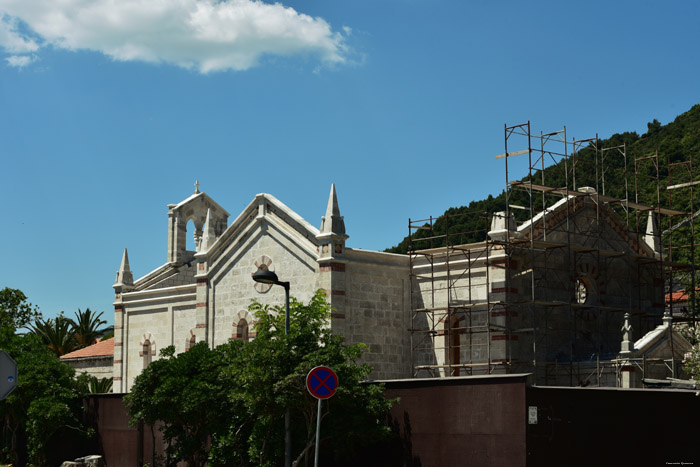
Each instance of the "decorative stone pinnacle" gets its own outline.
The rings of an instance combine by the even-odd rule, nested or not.
[[[116,285],[130,286],[133,285],[133,275],[130,270],[127,250],[125,247],[120,267],[117,273],[115,284]]]
[[[193,193],[197,194],[200,193],[199,186],[200,185],[198,180],[196,180],[195,185],[195,192]]]
[[[340,211],[336,193],[335,185],[332,184],[327,207],[326,215],[322,217],[322,223],[320,231],[323,234],[332,234],[340,236],[346,236],[344,221],[343,217],[340,215]]]

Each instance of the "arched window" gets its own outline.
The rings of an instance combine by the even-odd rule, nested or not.
[[[198,250],[198,242],[199,240],[197,234],[197,230],[193,220],[191,219],[186,222],[186,250],[189,251],[194,252]]]
[[[143,362],[143,369],[146,369],[151,362],[152,350],[152,345],[150,341],[151,340],[146,339],[143,344],[142,352]]]
[[[249,342],[249,325],[245,319],[241,319],[238,324],[236,328],[236,332],[233,338],[243,340],[244,344]]]

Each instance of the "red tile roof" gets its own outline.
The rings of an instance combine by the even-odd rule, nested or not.
[[[110,338],[96,343],[90,346],[72,352],[59,357],[62,359],[83,358],[90,357],[105,357],[114,355],[114,338]]]
[[[688,295],[685,290],[681,290],[670,294],[665,294],[666,304],[670,303],[687,302],[689,299]],[[700,287],[696,288],[696,292],[700,292]]]

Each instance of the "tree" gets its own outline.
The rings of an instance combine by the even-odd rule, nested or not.
[[[2,438],[8,441],[5,452],[9,454],[13,466],[25,466],[28,460],[34,465],[46,465],[50,460],[57,461],[50,456],[59,454],[60,439],[64,439],[68,432],[76,434],[83,443],[91,435],[90,431],[84,429],[78,420],[82,409],[80,402],[81,394],[74,379],[74,370],[55,356],[36,335],[31,333],[24,335],[16,334],[10,327],[0,328],[0,348],[5,349],[17,363],[19,376],[17,388],[0,405],[0,415],[4,422],[3,431],[9,435]]]
[[[205,342],[200,342],[187,351],[176,356],[172,346],[162,349],[160,354],[161,358],[151,363],[136,379],[131,391],[124,399],[129,409],[132,424],[144,423],[153,426],[160,421],[164,437],[168,444],[166,452],[170,458],[186,461],[189,466],[205,465],[207,453],[206,448],[207,440],[217,432],[228,416],[236,416],[227,404],[226,386],[219,377],[223,364],[221,360],[222,352],[210,349]]]
[[[693,378],[696,383],[700,386],[700,327],[697,323],[693,325],[680,330],[692,345],[691,350],[685,355],[684,362],[684,371]]]
[[[254,302],[249,309],[256,317],[256,338],[247,344],[233,340],[212,350],[201,342],[185,353],[175,355],[172,348],[164,349],[159,360],[155,361],[137,377],[131,393],[125,397],[132,423],[162,423],[163,436],[169,444],[168,452],[174,459],[187,461],[188,465],[280,465],[284,454],[284,414],[289,407],[292,416],[294,465],[309,465],[309,455],[314,449],[317,402],[305,389],[305,377],[311,369],[321,364],[331,367],[338,374],[340,385],[334,397],[323,403],[322,426],[324,454],[338,464],[362,447],[390,436],[390,429],[383,423],[393,401],[385,399],[381,386],[362,383],[371,371],[369,366],[356,363],[363,351],[362,345],[345,346],[341,336],[333,334],[328,327],[330,308],[322,292],[318,292],[307,305],[291,299],[290,310],[291,326],[289,335],[284,335],[284,311],[279,307],[269,307]]]
[[[26,327],[32,322],[41,316],[37,307],[27,302],[27,298],[23,292],[17,289],[6,288],[0,290],[0,327],[4,328],[8,327],[15,330]]]
[[[76,332],[71,320],[62,315],[60,315],[53,319],[45,319],[38,318],[33,325],[29,325],[32,330],[56,356],[61,356],[71,352],[79,348],[76,338]]]
[[[91,432],[83,427],[79,421],[82,407],[79,397],[83,395],[74,377],[74,370],[56,357],[55,353],[46,346],[36,333],[17,334],[18,330],[25,327],[44,323],[37,308],[27,301],[27,297],[20,290],[5,288],[0,293],[0,348],[6,351],[18,364],[18,386],[5,400],[0,401],[0,417],[3,421],[2,428],[2,450],[0,455],[15,466],[24,466],[29,460],[34,465],[41,466],[59,461],[69,443],[63,443],[66,437],[77,436],[82,445],[91,436]]]
[[[86,372],[83,372],[76,378],[78,387],[81,393],[88,394],[100,394],[109,393],[112,391],[113,383],[113,378],[98,378],[94,375],[90,375]]]
[[[103,337],[105,330],[100,327],[108,322],[99,318],[103,315],[103,311],[97,314],[88,308],[83,312],[79,309],[75,314],[76,320],[69,320],[73,329],[78,348],[86,347],[95,343],[99,337]]]

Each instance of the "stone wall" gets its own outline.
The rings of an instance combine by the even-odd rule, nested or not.
[[[104,357],[90,357],[61,360],[63,361],[75,369],[76,376],[85,372],[86,373],[99,379],[106,378],[112,379],[113,365],[113,356],[106,356]]]
[[[277,273],[280,280],[290,282],[290,295],[302,302],[308,302],[318,287],[317,276],[318,265],[309,251],[302,248],[294,242],[274,231],[275,235],[266,235],[266,231],[258,227],[244,246],[233,249],[225,255],[210,274],[211,297],[209,306],[213,311],[212,323],[214,336],[213,341],[214,345],[220,345],[232,337],[239,322],[243,319],[252,327],[255,318],[246,311],[254,299],[264,304],[284,306],[285,300],[285,289],[280,286],[267,286],[255,283],[251,276],[258,268],[255,263],[270,263],[267,267]],[[266,228],[278,230],[273,225]]]
[[[374,367],[371,378],[405,378],[411,375],[410,333],[409,296],[408,270],[403,257],[397,262],[395,258],[382,258],[381,254],[376,254],[374,259],[385,260],[385,264],[366,261],[368,259],[348,250],[348,257],[362,259],[364,261],[348,262],[345,269],[346,278],[344,332],[346,342],[350,344],[362,343],[368,346],[362,360]]]

